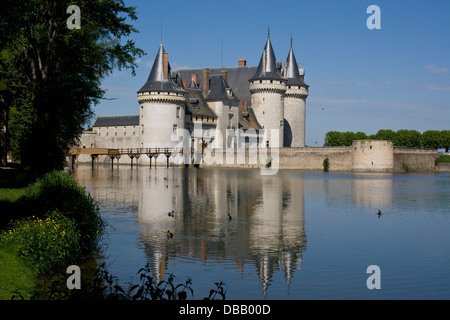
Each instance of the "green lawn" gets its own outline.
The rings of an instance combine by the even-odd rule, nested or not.
[[[0,188],[0,230],[4,230],[7,226],[10,221],[17,218],[22,218],[21,213],[22,212],[18,212],[18,208],[17,204],[19,199],[24,195],[26,188]]]
[[[16,189],[0,189],[0,202],[5,202],[7,201],[13,203],[20,199],[24,194],[25,190],[25,188],[20,188]]]
[[[0,300],[10,300],[14,294],[15,291],[19,291],[22,296],[26,299],[29,299],[34,294],[35,288],[35,282],[36,276],[31,268],[29,268],[23,259],[17,256],[17,252],[4,246],[0,246]]]
[[[16,290],[20,291],[24,298],[28,298],[34,293],[36,277],[31,268],[28,267],[23,259],[17,256],[17,252],[11,248],[5,247],[3,244],[0,248],[0,300],[10,300]],[[13,216],[14,205],[24,194],[25,188],[12,189],[4,188],[0,190],[0,230],[5,230],[6,224]]]

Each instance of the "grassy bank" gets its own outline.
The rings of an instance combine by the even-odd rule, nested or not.
[[[436,161],[436,165],[440,163],[450,163],[450,155],[440,155]]]
[[[14,291],[19,290],[24,298],[30,297],[36,288],[35,281],[36,277],[64,272],[67,266],[81,263],[84,257],[96,249],[105,229],[105,225],[99,214],[97,204],[85,190],[67,173],[54,171],[23,188],[6,188],[0,189],[0,231],[0,285],[0,299],[11,299]]]

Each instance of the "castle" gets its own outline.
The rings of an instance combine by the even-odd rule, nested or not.
[[[297,62],[292,46],[292,42],[285,64],[276,60],[269,33],[258,67],[248,67],[245,59],[240,59],[237,68],[214,68],[171,70],[168,55],[161,44],[147,81],[138,92],[139,114],[127,116],[98,117],[91,132],[85,132],[80,139],[78,148],[71,150],[72,166],[76,163],[102,162],[113,164],[116,158],[118,164],[122,155],[121,163],[133,163],[134,158],[139,163],[152,165],[152,157],[156,163],[169,166],[169,160],[175,165],[193,165],[232,167],[259,167],[270,166],[282,169],[323,170],[325,161],[329,164],[329,171],[378,172],[435,171],[435,160],[438,156],[436,150],[396,148],[391,141],[355,141],[351,147],[333,147],[311,148],[305,147],[306,100],[309,94],[309,87],[304,81],[305,72]]]
[[[180,132],[188,133],[189,137],[183,137],[191,148],[200,148],[212,144],[217,148],[234,148],[256,143],[255,148],[262,144],[266,147],[305,147],[305,134],[306,100],[308,96],[308,86],[304,81],[304,71],[297,62],[291,45],[285,64],[276,60],[269,33],[258,67],[248,67],[245,59],[240,60],[237,68],[213,68],[172,70],[166,53],[161,43],[148,79],[138,93],[139,115],[104,117],[98,117],[91,133],[84,133],[80,141],[80,146],[86,148],[107,148],[112,149],[143,148],[174,148],[180,144],[176,134]],[[246,139],[240,139],[239,133]]]

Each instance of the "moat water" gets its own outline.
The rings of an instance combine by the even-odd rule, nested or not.
[[[75,177],[101,205],[101,213],[110,225],[104,251],[105,260],[108,270],[124,287],[140,282],[136,272],[148,263],[155,279],[166,279],[169,274],[174,274],[176,284],[191,278],[194,296],[187,299],[201,300],[215,287],[214,283],[224,281],[228,300],[374,299],[450,299],[450,173],[397,175],[307,172],[287,170],[272,176],[262,176],[259,170],[245,169],[219,169],[124,167],[116,168],[80,166],[74,172]],[[380,284],[381,289],[368,290],[367,279],[377,275],[373,283]],[[372,275],[366,269],[373,264],[379,267],[379,272]],[[167,230],[174,234],[172,238],[167,237]]]

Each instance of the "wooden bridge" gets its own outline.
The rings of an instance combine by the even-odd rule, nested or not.
[[[73,148],[68,151],[68,155],[72,157],[72,168],[74,167],[76,158],[80,155],[90,155],[92,159],[92,168],[96,160],[101,156],[109,156],[112,161],[111,165],[113,169],[114,164],[114,160],[117,159],[117,166],[119,163],[119,161],[122,156],[125,155],[129,156],[131,160],[131,166],[133,166],[133,161],[134,159],[138,160],[142,155],[147,155],[150,159],[150,168],[152,165],[152,159],[155,158],[155,166],[156,164],[156,159],[161,155],[165,155],[167,159],[167,167],[169,167],[169,157],[179,154],[183,155],[183,149],[171,148],[135,148],[117,149],[95,148]]]

